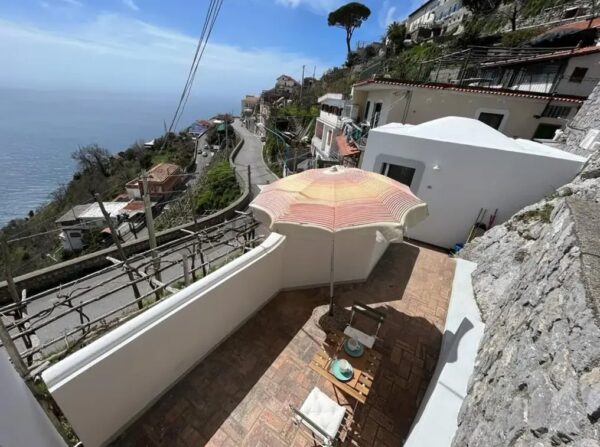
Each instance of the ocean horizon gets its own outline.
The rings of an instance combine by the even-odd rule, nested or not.
[[[48,201],[50,193],[62,184],[70,182],[76,166],[70,154],[80,146],[96,144],[114,153],[124,150],[137,141],[147,141],[164,133],[165,122],[169,125],[178,100],[178,95],[157,94],[153,96],[144,94],[105,92],[49,91],[0,88],[0,166],[2,170],[0,177],[0,228],[13,219],[26,217],[30,210],[35,210]],[[200,102],[190,97],[186,110],[179,122],[178,129],[186,128],[196,119],[207,118],[219,112],[218,101]]]

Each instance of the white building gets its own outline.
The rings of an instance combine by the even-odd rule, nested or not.
[[[470,13],[463,5],[461,0],[428,0],[407,16],[406,23],[407,34],[415,41],[426,39],[446,34],[460,34],[464,29],[463,23],[465,18],[469,17]]]
[[[583,48],[565,49],[543,53],[537,53],[531,56],[511,57],[496,56],[496,61],[482,64],[479,84],[495,88],[544,93],[553,93],[561,95],[573,95],[587,98],[594,88],[600,76],[600,46],[588,46]]]
[[[311,143],[311,150],[315,158],[319,160],[330,161],[338,161],[346,154],[340,153],[336,138],[342,134],[344,124],[358,119],[358,106],[356,106],[350,101],[344,100],[342,94],[334,93],[329,93],[320,97],[318,101],[321,110],[315,125],[315,133]]]
[[[385,125],[371,131],[363,158],[361,168],[387,175],[409,186],[414,193],[429,205],[429,217],[410,230],[408,237],[442,247],[448,248],[465,241],[480,209],[489,210],[484,222],[488,223],[487,218],[497,209],[496,224],[503,222],[524,206],[535,202],[571,180],[578,173],[586,159],[557,149],[527,140],[511,139],[477,120],[455,117],[447,117],[415,126],[408,126],[395,123]]]
[[[93,203],[86,205],[77,205],[65,213],[55,221],[59,225],[62,230],[59,237],[62,242],[63,249],[67,251],[79,251],[85,248],[84,241],[85,234],[92,229],[98,229],[107,226],[103,215],[98,203]],[[127,202],[103,202],[104,208],[115,224],[119,223],[123,214],[122,211],[130,204]]]
[[[418,124],[448,116],[459,116],[480,120],[510,137],[530,139],[535,138],[545,139],[552,138],[556,130],[564,128],[565,123],[573,117],[586,97],[532,92],[521,92],[484,87],[462,86],[438,83],[424,83],[380,78],[376,78],[355,84],[352,91],[353,103],[359,106],[360,119],[365,121],[373,128],[389,123]]]
[[[289,76],[284,74],[277,78],[276,83],[275,89],[281,92],[285,92],[289,94],[293,94],[301,86],[296,80]]]

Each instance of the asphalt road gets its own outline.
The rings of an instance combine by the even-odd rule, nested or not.
[[[235,165],[239,173],[245,172],[249,164],[251,168],[251,180],[253,197],[260,191],[258,186],[271,183],[277,179],[265,165],[262,154],[262,148],[263,144],[258,137],[243,126],[239,120],[235,120],[233,126],[238,133],[244,138],[244,145],[238,154],[235,160]]]

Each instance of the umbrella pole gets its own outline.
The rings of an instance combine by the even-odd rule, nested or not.
[[[334,264],[335,242],[335,236],[332,232],[332,244],[330,264],[330,291],[329,289],[330,294],[329,315],[333,317],[333,311],[334,289]]]

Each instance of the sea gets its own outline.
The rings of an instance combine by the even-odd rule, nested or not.
[[[45,90],[7,89],[0,87],[0,228],[12,219],[25,217],[30,210],[34,210],[48,201],[50,192],[71,179],[76,167],[70,154],[80,146],[94,143],[115,153],[125,149],[137,141],[147,141],[164,133],[165,124],[169,125],[178,102],[178,95],[110,92],[53,91]],[[219,112],[220,101],[216,99],[206,100],[191,97],[177,127],[185,128],[197,119],[209,117]]]

